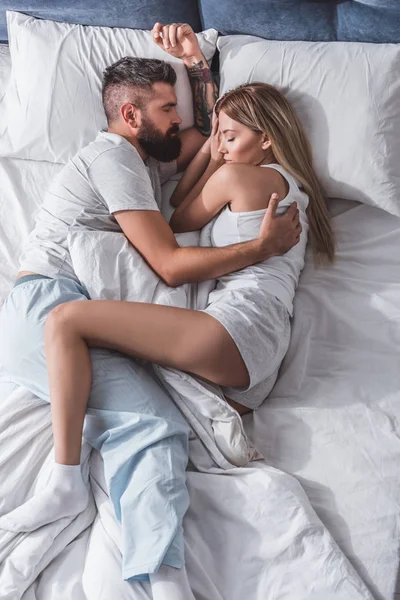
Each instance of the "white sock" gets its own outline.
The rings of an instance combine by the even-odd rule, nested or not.
[[[160,569],[155,573],[149,574],[153,597],[153,600],[196,600],[191,590],[185,566],[179,569],[165,565],[161,565]]]
[[[30,532],[64,517],[77,515],[86,508],[89,498],[89,492],[82,478],[81,465],[66,465],[54,463],[53,470],[50,481],[46,488],[35,495],[28,501],[16,509],[0,518],[0,529],[16,532]]]

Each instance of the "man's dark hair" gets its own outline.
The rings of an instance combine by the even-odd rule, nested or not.
[[[105,69],[103,74],[102,95],[103,104],[108,123],[115,122],[118,118],[121,105],[128,100],[128,92],[130,93],[129,100],[139,108],[143,108],[144,101],[150,97],[152,93],[152,87],[154,83],[159,82],[167,83],[173,86],[176,82],[176,74],[171,65],[161,60],[130,57],[124,57]]]

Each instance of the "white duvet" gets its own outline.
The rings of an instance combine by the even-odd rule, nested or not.
[[[73,268],[79,279],[87,289],[92,300],[101,299],[143,302],[195,309],[205,308],[209,290],[214,287],[214,282],[204,282],[194,285],[187,284],[174,288],[167,286],[148,265],[123,234],[112,231],[93,230],[88,226],[75,225],[69,232],[68,241]],[[236,411],[227,404],[219,387],[206,384],[183,372],[154,365],[155,373],[181,410],[217,465],[225,469],[233,465],[244,466],[253,460],[263,459],[262,455],[253,447],[246,435],[241,418]],[[193,232],[176,236],[180,245],[210,246],[210,224],[201,233]],[[197,466],[197,454],[191,451],[190,456],[193,465]]]
[[[246,598],[279,600],[291,598],[356,600],[373,598],[316,515],[297,481],[284,473],[261,463],[253,463],[251,467],[224,471],[217,467],[204,451],[201,471],[188,471],[188,482],[191,504],[184,523],[188,574],[197,600],[241,599]],[[100,456],[95,451],[90,463],[91,483],[95,501],[76,519],[65,518],[27,535],[0,532],[0,597],[4,600],[35,598],[108,600],[112,598],[152,598],[149,585],[123,582],[121,577],[120,528],[114,518],[104,482],[104,471]],[[0,433],[1,447],[0,480],[1,514],[29,496],[34,480],[36,489],[45,486],[50,470],[51,455],[50,416],[48,407],[18,387],[2,404]],[[85,446],[87,458],[84,463],[86,475],[89,465],[89,448]]]

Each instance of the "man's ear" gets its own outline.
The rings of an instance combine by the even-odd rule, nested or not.
[[[124,103],[120,109],[120,113],[123,120],[133,128],[137,128],[139,123],[139,119],[138,110],[136,106],[130,103]]]

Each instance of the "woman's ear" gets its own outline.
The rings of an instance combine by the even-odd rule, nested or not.
[[[265,134],[263,134],[262,143],[262,149],[265,150],[271,147],[271,142],[267,135]]]

